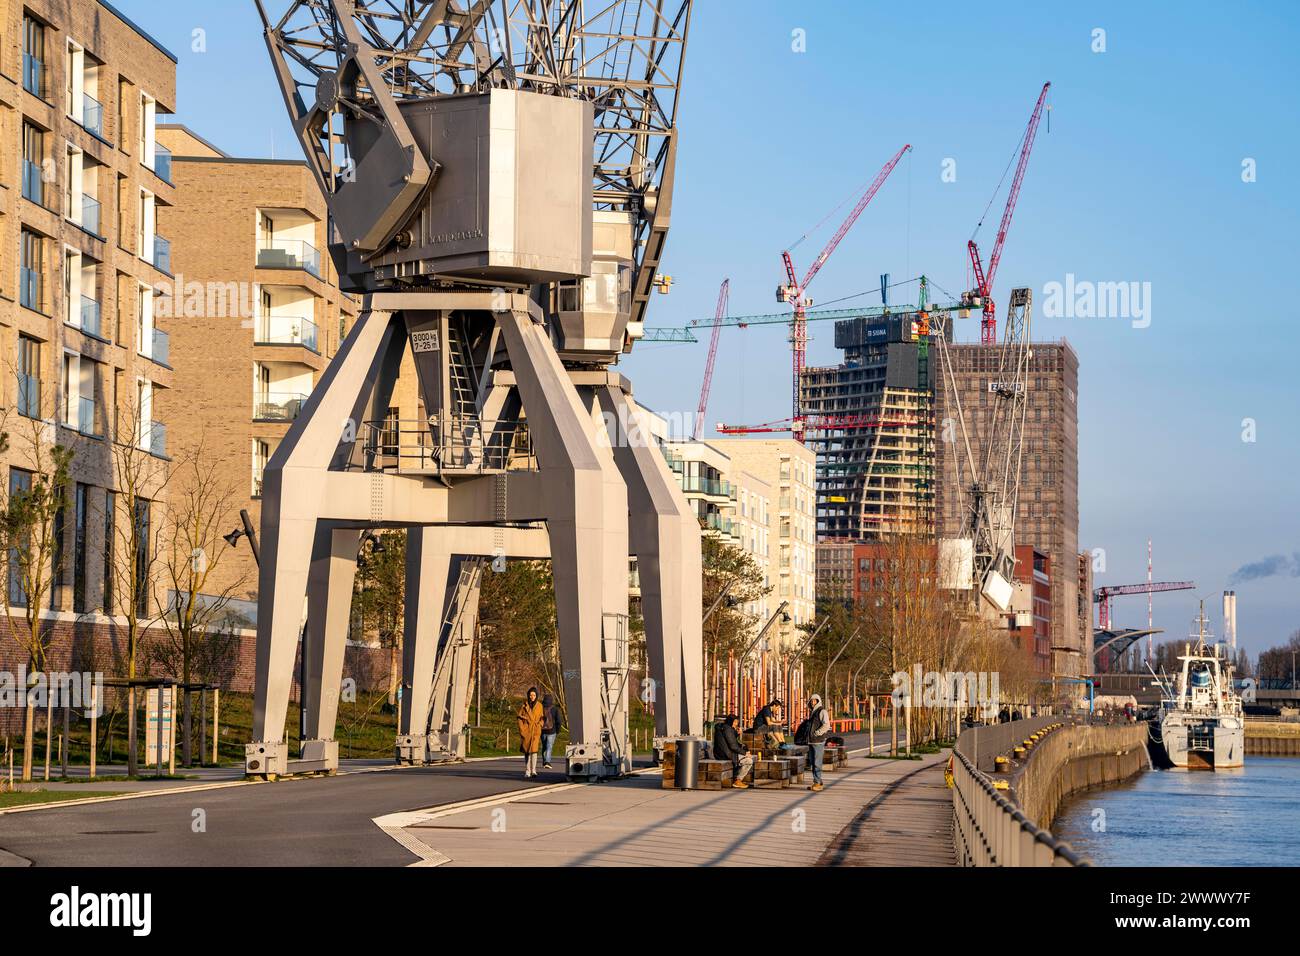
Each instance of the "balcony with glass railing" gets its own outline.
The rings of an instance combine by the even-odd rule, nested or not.
[[[83,230],[100,236],[101,205],[96,198],[83,193],[82,200],[80,225]]]
[[[99,101],[87,93],[83,93],[82,98],[83,103],[81,125],[89,132],[102,139],[103,135],[103,107]]]
[[[170,150],[160,144],[155,144],[155,152],[153,169],[158,177],[169,184],[172,182],[172,154]]]
[[[23,52],[23,88],[28,92],[40,98],[45,98],[45,66],[42,60],[29,53]]]
[[[258,245],[256,266],[260,268],[302,269],[319,278],[321,274],[320,269],[320,252],[305,240],[281,239],[266,236]]]
[[[318,353],[317,339],[318,331],[314,322],[307,318],[276,315],[263,316],[258,319],[255,345],[300,345]]]
[[[152,263],[158,270],[171,275],[171,265],[170,254],[171,250],[170,241],[159,235],[155,234],[153,238],[154,246],[154,253]]]
[[[80,300],[79,326],[82,331],[96,337],[102,337],[101,324],[101,304],[93,298],[82,294]]]
[[[265,391],[256,393],[254,397],[253,419],[258,421],[289,422],[296,418],[307,399],[307,394],[295,392]]]
[[[96,403],[94,397],[78,396],[78,414],[77,429],[82,435],[91,436],[97,436],[101,433],[96,427]]]
[[[19,414],[29,418],[40,418],[40,390],[41,382],[39,377],[18,372],[17,406]]]

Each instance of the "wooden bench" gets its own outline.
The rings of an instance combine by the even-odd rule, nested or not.
[[[842,747],[827,747],[824,752],[823,757],[823,769],[838,770],[846,767],[848,758],[846,748]]]
[[[710,790],[720,790],[731,787],[734,769],[730,761],[716,760],[700,760],[695,789]],[[663,771],[661,789],[677,789],[675,778],[675,753],[671,750],[671,741],[664,752]]]
[[[790,783],[790,770],[789,763],[783,759],[761,759],[755,761],[753,769],[753,785],[758,788],[778,789],[788,787]]]

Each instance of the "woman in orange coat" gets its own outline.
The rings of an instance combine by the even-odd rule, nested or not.
[[[529,687],[526,699],[520,707],[517,716],[522,752],[525,759],[525,778],[537,777],[537,764],[540,747],[544,714],[542,705],[538,698],[538,690],[534,687]]]

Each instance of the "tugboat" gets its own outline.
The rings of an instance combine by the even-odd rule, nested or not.
[[[1244,765],[1244,724],[1241,698],[1232,690],[1231,662],[1220,654],[1221,644],[1207,644],[1203,601],[1195,647],[1188,645],[1185,654],[1180,656],[1182,671],[1177,681],[1175,692],[1164,700],[1159,721],[1160,739],[1169,761],[1176,768],[1213,770],[1239,768]]]

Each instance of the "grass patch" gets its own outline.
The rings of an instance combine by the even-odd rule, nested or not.
[[[121,795],[121,792],[108,791],[80,792],[38,790],[0,793],[0,809],[4,809],[16,807],[83,799],[90,797],[100,798]]]

